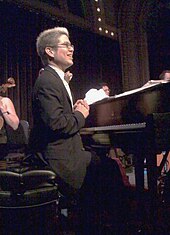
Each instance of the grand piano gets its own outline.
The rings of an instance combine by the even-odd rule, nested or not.
[[[148,190],[151,196],[151,201],[154,202],[154,198],[156,198],[157,192],[157,182],[158,172],[157,161],[157,154],[163,151],[169,152],[170,146],[170,82],[161,82],[155,83],[149,86],[143,87],[117,95],[109,97],[90,105],[90,113],[86,121],[85,127],[80,131],[85,148],[93,148],[99,152],[103,149],[107,149],[111,147],[121,147],[125,152],[134,154],[136,185],[138,191],[141,192],[144,190],[144,169],[147,165],[148,181]],[[144,166],[144,158],[146,161],[146,165]]]

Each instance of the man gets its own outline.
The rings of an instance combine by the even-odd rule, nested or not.
[[[100,83],[99,86],[99,88],[102,88],[107,96],[110,96],[110,91],[109,87],[107,83]]]
[[[145,85],[144,83],[143,87],[148,87],[154,85],[161,84],[162,83],[166,83],[170,81],[170,70],[164,70],[159,76],[159,80],[149,80]]]
[[[64,78],[64,74],[66,69],[73,65],[73,56],[74,48],[69,39],[69,34],[67,28],[58,27],[43,31],[38,37],[36,45],[38,54],[41,58],[44,68],[42,72],[36,80],[33,92],[33,114],[34,122],[30,137],[30,144],[32,152],[39,152],[43,155],[43,160],[55,171],[59,179],[58,180],[60,190],[68,195],[72,192],[77,192],[80,196],[80,203],[82,210],[84,224],[83,231],[79,232],[86,235],[99,234],[94,228],[93,223],[89,222],[92,215],[96,208],[98,209],[102,199],[102,207],[107,206],[111,211],[117,206],[117,202],[121,202],[121,194],[123,187],[121,179],[121,174],[118,167],[115,162],[107,158],[102,160],[94,154],[84,150],[79,132],[80,129],[84,126],[86,117],[89,115],[89,107],[84,100],[78,100],[73,106],[73,101],[68,82]],[[114,209],[114,216],[116,212],[116,209]]]
[[[162,152],[162,153],[157,155],[157,166],[161,166],[160,165],[164,156],[165,155],[167,154],[167,155],[166,161],[164,166],[162,170],[162,171],[166,171],[170,170],[169,161],[170,163],[170,151],[168,154],[166,153],[168,152]],[[170,82],[170,70],[165,70],[159,75],[159,79],[166,81],[166,82]]]
[[[159,76],[159,80],[149,80],[146,84],[145,83],[143,87],[147,87],[151,86],[155,84],[155,85],[157,84],[166,83],[170,82],[170,70],[163,70]],[[167,152],[162,152],[161,154],[157,154],[157,167],[158,165],[159,167],[162,162],[163,157],[164,159],[164,155],[167,155],[165,164],[164,165],[162,169],[162,172],[169,170],[169,164],[166,163],[169,163],[170,159],[170,153],[167,154]]]
[[[169,81],[170,79],[170,70],[165,70],[159,75],[159,79]]]

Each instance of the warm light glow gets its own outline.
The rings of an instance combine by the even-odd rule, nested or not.
[[[103,8],[102,2],[100,6],[100,1],[98,0],[94,0],[93,4],[94,4],[95,7],[94,10],[96,9],[96,14],[94,15],[96,15],[95,19],[97,28],[98,28],[98,32],[100,32],[100,34],[105,34],[106,37],[112,37],[114,38],[115,36],[114,29],[112,29],[113,31],[112,30],[111,32],[111,28],[108,28],[105,22],[105,19],[102,13],[103,12],[105,12]]]

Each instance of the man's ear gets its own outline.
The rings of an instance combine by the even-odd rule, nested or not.
[[[46,46],[45,51],[47,54],[48,55],[51,57],[54,57],[54,52],[52,48],[51,47],[47,47]]]

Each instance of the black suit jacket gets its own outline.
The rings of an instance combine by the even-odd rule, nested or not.
[[[42,152],[46,159],[57,174],[68,184],[77,189],[81,187],[86,173],[86,169],[90,162],[91,158],[90,152],[84,151],[79,131],[85,125],[85,118],[79,111],[73,112],[70,99],[66,89],[61,79],[55,70],[48,66],[37,79],[34,86],[32,103],[33,107],[33,116],[34,122],[30,137],[30,146],[34,152]]]

